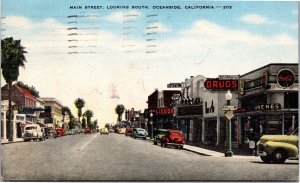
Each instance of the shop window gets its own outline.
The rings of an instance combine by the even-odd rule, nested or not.
[[[298,92],[288,92],[284,94],[284,108],[296,108],[297,110],[298,106]]]

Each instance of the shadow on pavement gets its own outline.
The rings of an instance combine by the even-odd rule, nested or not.
[[[287,165],[288,164],[293,165],[297,165],[300,163],[298,162],[286,162],[282,164],[268,163],[266,163],[262,161],[250,161],[251,163],[262,164],[268,164],[281,165]]]

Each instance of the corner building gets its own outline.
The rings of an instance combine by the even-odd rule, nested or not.
[[[247,148],[248,147],[247,140],[247,136],[249,129],[253,129],[257,141],[263,134],[286,134],[290,131],[298,127],[298,64],[280,64],[269,64],[240,76],[240,80],[242,84],[240,88],[239,107],[235,112],[239,125],[239,146]]]

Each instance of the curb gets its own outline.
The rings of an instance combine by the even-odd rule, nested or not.
[[[16,143],[20,143],[25,141],[13,141],[11,142],[1,142],[1,145],[11,144]]]
[[[184,150],[195,153],[200,155],[207,156],[213,156],[211,155],[207,155],[209,154],[202,153],[192,150],[185,148],[183,148]]]

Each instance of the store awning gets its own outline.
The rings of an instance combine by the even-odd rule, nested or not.
[[[261,111],[252,111],[240,113],[234,113],[235,116],[245,117],[259,115],[273,115],[290,114],[298,114],[298,109],[282,109],[280,110],[275,110],[271,111],[267,110]]]

